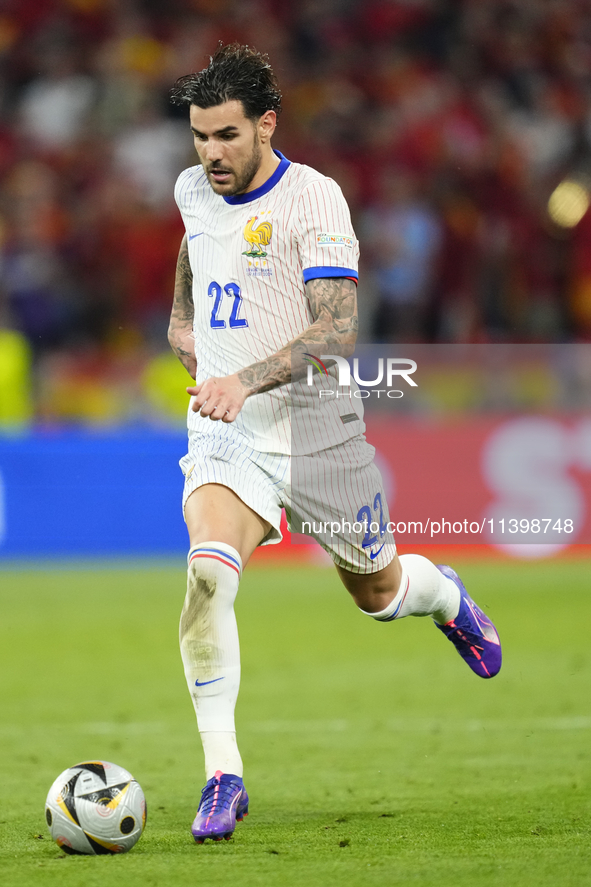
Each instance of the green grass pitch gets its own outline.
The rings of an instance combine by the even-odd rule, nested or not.
[[[573,887],[591,883],[590,800],[591,714],[589,629],[591,625],[590,562],[548,563],[465,562],[459,571],[477,600],[495,619],[504,642],[505,660],[500,676],[489,682],[476,678],[428,619],[408,619],[396,624],[377,624],[358,613],[331,569],[252,567],[245,572],[237,606],[243,657],[243,677],[237,719],[252,812],[229,843],[194,845],[189,830],[203,781],[201,751],[177,648],[177,624],[184,591],[183,565],[159,563],[108,567],[11,569],[0,570],[1,618],[1,748],[0,869],[4,885],[57,885],[61,887],[227,885],[279,887],[356,887],[360,885],[498,885],[504,887]],[[112,760],[130,769],[143,786],[149,804],[146,834],[128,855],[113,857],[65,857],[49,838],[44,820],[44,798],[51,782],[62,769],[88,757]]]

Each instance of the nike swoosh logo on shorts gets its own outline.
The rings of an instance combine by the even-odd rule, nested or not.
[[[193,234],[189,235],[189,240],[191,240],[197,237],[202,236],[203,233],[204,235],[204,232],[201,232],[197,234]]]
[[[385,544],[384,542],[381,547],[374,553],[370,553],[370,559],[373,560],[377,557],[383,548]]]
[[[195,681],[195,686],[201,687],[218,681],[224,679],[223,675],[222,677],[215,679],[209,681],[201,682],[200,683],[198,679]]]

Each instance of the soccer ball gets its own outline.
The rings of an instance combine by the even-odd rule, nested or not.
[[[67,854],[83,854],[96,855],[122,853],[131,849],[141,836],[145,825],[147,812],[144,794],[140,786],[128,771],[118,765],[104,761],[86,761],[78,764],[62,772],[50,788],[46,801],[45,816],[53,839]]]

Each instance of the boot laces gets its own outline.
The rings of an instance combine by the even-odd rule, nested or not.
[[[217,779],[206,785],[202,791],[202,796],[198,811],[206,815],[214,814],[228,807],[236,793],[237,785],[230,783],[224,783]]]

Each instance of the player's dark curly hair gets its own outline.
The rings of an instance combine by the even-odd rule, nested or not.
[[[183,76],[177,80],[171,92],[171,101],[178,105],[196,105],[201,108],[209,108],[234,100],[242,102],[245,116],[252,120],[259,119],[267,110],[272,110],[279,114],[281,109],[281,94],[276,77],[270,65],[268,56],[257,51],[251,47],[234,42],[228,45],[221,44],[211,58],[208,66],[199,72]]]

